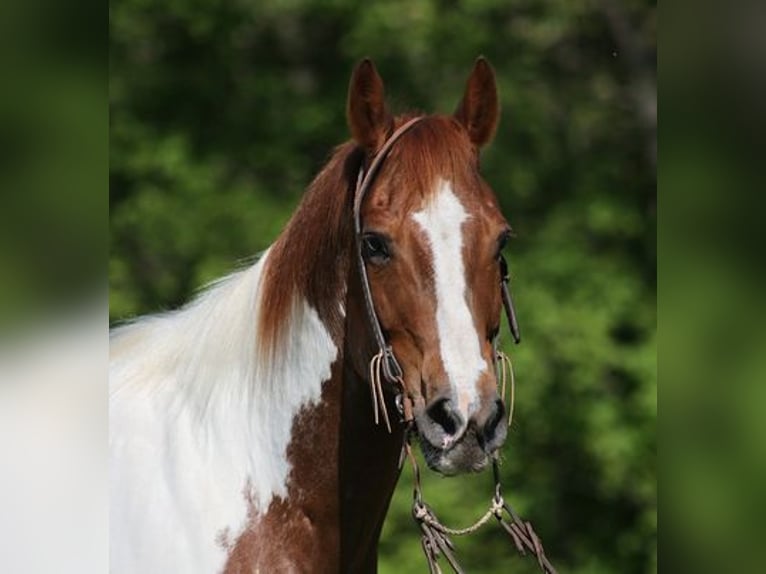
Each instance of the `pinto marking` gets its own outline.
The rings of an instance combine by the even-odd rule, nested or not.
[[[264,512],[273,500],[286,497],[291,466],[286,455],[295,418],[302,409],[319,401],[323,382],[329,379],[338,350],[316,312],[305,300],[297,299],[285,327],[291,342],[269,365],[254,353],[261,274],[267,255],[251,268],[225,278],[180,311],[147,317],[115,330],[111,340],[110,394],[111,511],[111,572],[221,572],[227,559],[227,550],[218,543],[222,531],[241,532],[249,518],[241,493],[246,484],[256,511]]]

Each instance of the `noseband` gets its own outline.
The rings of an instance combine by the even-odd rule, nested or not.
[[[366,171],[363,165],[358,174],[353,209],[357,261],[368,319],[379,350],[370,363],[370,380],[374,409],[375,423],[379,424],[379,412],[381,412],[388,431],[392,431],[384,399],[380,377],[381,370],[386,380],[396,391],[396,404],[404,421],[408,421],[412,419],[411,405],[404,388],[402,369],[394,354],[391,346],[387,344],[374,305],[366,267],[362,252],[362,234],[361,209],[364,198],[373,184],[386,158],[397,141],[408,131],[424,118],[416,117],[408,121],[398,128],[385,142]],[[520,341],[520,334],[509,286],[510,278],[506,259],[501,254],[499,261],[501,276],[500,288],[503,304],[512,336],[517,345]],[[496,358],[500,355],[496,348]]]

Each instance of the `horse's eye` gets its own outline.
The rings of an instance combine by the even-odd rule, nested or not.
[[[512,233],[510,229],[507,229],[500,235],[497,241],[497,246],[496,259],[500,258],[503,250],[507,245]]]
[[[362,238],[362,254],[365,260],[371,263],[379,265],[387,262],[390,258],[390,252],[386,238],[380,235],[373,233],[366,233]]]

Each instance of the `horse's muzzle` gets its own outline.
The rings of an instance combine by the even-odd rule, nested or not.
[[[507,433],[506,416],[503,404],[499,399],[491,402],[468,421],[454,408],[451,400],[447,398],[438,398],[415,416],[422,450],[427,464],[431,469],[447,475],[481,471],[488,465],[490,455],[504,444]]]

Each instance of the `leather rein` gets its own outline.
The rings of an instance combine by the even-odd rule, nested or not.
[[[431,574],[442,574],[438,561],[442,555],[456,574],[464,572],[456,560],[450,536],[462,536],[476,531],[493,517],[507,533],[520,553],[525,556],[528,551],[535,555],[542,571],[551,574],[557,573],[545,556],[541,543],[529,522],[523,521],[503,498],[499,475],[497,452],[493,457],[494,494],[488,511],[471,526],[461,529],[451,529],[442,524],[428,505],[423,502],[420,481],[420,471],[411,449],[410,438],[415,433],[412,401],[406,394],[402,369],[385,337],[375,309],[363,253],[363,233],[361,217],[362,203],[395,143],[424,117],[414,117],[394,131],[379,150],[366,170],[361,166],[358,174],[354,198],[353,211],[357,262],[368,319],[379,351],[370,361],[370,381],[375,423],[379,425],[381,414],[388,431],[392,432],[381,381],[381,375],[395,391],[395,403],[405,429],[400,468],[405,458],[409,459],[413,469],[413,517],[421,531],[421,543]],[[509,286],[510,280],[507,262],[501,254],[499,261],[501,276],[500,286],[503,305],[513,340],[517,345],[520,341],[520,334]],[[505,362],[510,366],[510,359],[497,348],[497,336],[495,342],[495,363],[501,367],[505,381]]]

